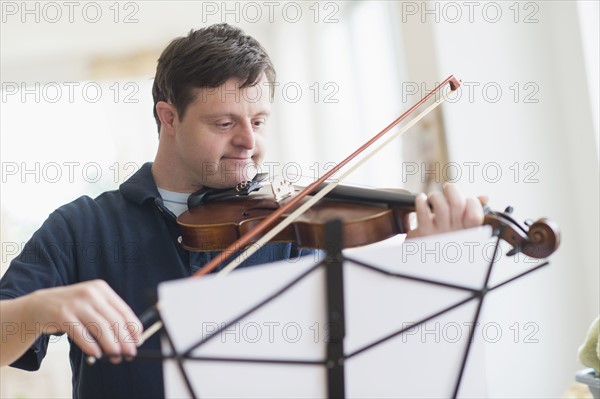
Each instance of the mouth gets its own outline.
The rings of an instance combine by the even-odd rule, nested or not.
[[[221,160],[222,165],[227,169],[236,168],[240,168],[240,170],[245,170],[249,168],[252,169],[257,167],[256,161],[251,157],[242,157],[228,156],[226,157],[222,157]]]

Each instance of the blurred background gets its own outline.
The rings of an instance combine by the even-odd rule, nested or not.
[[[551,266],[500,291],[485,314],[501,327],[505,339],[486,346],[486,380],[489,397],[562,397],[581,367],[575,356],[589,325],[599,312],[599,49],[599,10],[597,1],[559,1],[469,2],[421,1],[184,2],[172,1],[94,2],[2,2],[1,38],[1,214],[2,274],[27,240],[53,209],[82,195],[95,196],[118,185],[154,156],[158,136],[152,113],[151,88],[157,57],[172,38],[219,21],[237,25],[260,41],[272,57],[278,71],[266,166],[274,174],[318,176],[401,114],[451,73],[464,83],[455,97],[350,177],[350,182],[378,187],[402,187],[415,192],[435,190],[445,181],[457,182],[468,195],[488,194],[492,208],[501,210],[512,204],[517,219],[551,217],[562,230],[562,245],[551,258]],[[0,397],[70,397],[71,388],[66,339],[57,339],[39,372],[28,373],[4,367],[0,371]]]

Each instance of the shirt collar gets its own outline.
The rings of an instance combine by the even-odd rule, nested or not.
[[[127,199],[141,205],[146,201],[150,199],[154,201],[161,199],[151,171],[152,162],[147,162],[134,174],[126,181],[120,185],[119,189],[123,196]]]

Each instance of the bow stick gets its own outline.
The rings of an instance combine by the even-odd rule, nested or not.
[[[233,255],[238,249],[246,246],[255,238],[273,224],[276,220],[324,183],[356,157],[372,145],[434,95],[448,83],[452,92],[460,87],[460,82],[452,75],[451,75],[403,114],[347,157],[328,171],[320,178],[310,184],[288,202],[276,210],[255,227],[229,246],[218,256],[214,258],[191,276],[199,277],[212,271]],[[447,99],[443,94],[439,99],[375,149],[345,172],[335,181],[330,182],[321,190],[264,235],[251,246],[246,247],[244,251],[218,273],[218,276],[224,276],[237,267],[243,260],[257,251],[280,232],[337,186],[340,182],[389,143],[407,130]]]

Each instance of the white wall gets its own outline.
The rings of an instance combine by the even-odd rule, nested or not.
[[[535,322],[539,327],[536,344],[490,345],[488,351],[489,362],[495,366],[488,375],[490,396],[495,397],[559,397],[580,367],[576,359],[576,352],[584,337],[587,327],[598,314],[599,299],[598,214],[599,173],[592,110],[581,42],[576,2],[549,2],[519,3],[520,11],[519,22],[514,22],[514,2],[500,2],[503,18],[494,24],[482,17],[482,6],[475,10],[473,22],[450,23],[447,19],[434,24],[439,67],[443,76],[452,73],[475,87],[473,101],[462,100],[446,107],[446,124],[451,161],[463,164],[467,162],[499,163],[503,177],[495,184],[495,169],[489,169],[490,175],[475,174],[475,181],[467,189],[490,195],[492,205],[500,210],[507,204],[514,205],[516,214],[523,218],[552,217],[561,228],[562,242],[549,267],[496,294],[502,297],[493,308],[488,308],[488,315],[505,327],[518,323]],[[482,87],[502,88],[502,96],[494,103],[495,91],[490,89],[486,100]],[[516,81],[521,87],[521,98],[515,102]],[[524,23],[522,19],[531,14],[538,22]],[[531,94],[536,103],[527,103],[523,94]],[[519,163],[520,175],[515,183],[515,162]],[[527,175],[532,172],[537,182],[527,183]],[[496,19],[490,8],[489,20]]]

